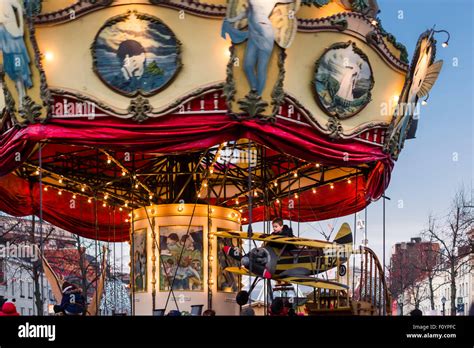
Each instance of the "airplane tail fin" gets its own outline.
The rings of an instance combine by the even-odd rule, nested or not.
[[[348,223],[344,223],[339,230],[334,240],[335,243],[342,244],[352,244],[353,242],[353,237],[351,229]]]

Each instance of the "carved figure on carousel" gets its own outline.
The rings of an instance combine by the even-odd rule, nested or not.
[[[3,55],[3,63],[6,74],[15,82],[19,95],[19,100],[23,100],[26,95],[26,89],[31,88],[33,84],[31,79],[30,60],[24,38],[24,27],[23,8],[20,0],[2,0],[0,3],[0,49]]]
[[[231,0],[228,7],[230,11],[225,19],[222,28],[222,37],[225,38],[227,33],[234,44],[239,44],[247,40],[247,46],[244,61],[244,70],[251,88],[261,96],[265,87],[267,78],[268,67],[273,50],[275,41],[283,48],[288,48],[294,37],[296,30],[296,22],[293,17],[300,5],[300,0],[250,0],[246,1],[238,0]],[[277,4],[292,5],[291,10],[283,11],[275,11]],[[228,17],[232,9],[242,9],[235,17]],[[239,28],[244,20],[247,20],[248,30],[244,31]],[[278,24],[274,24],[271,17],[279,17],[274,19]]]

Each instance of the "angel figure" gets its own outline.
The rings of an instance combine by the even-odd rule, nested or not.
[[[32,87],[30,64],[30,60],[24,39],[24,32],[23,9],[20,0],[0,0],[0,49],[3,54],[4,69],[7,74],[16,84],[19,95],[19,100],[22,100],[26,94],[25,89]]]
[[[433,32],[423,35],[419,42],[417,53],[415,55],[415,60],[412,66],[411,74],[409,83],[407,84],[408,88],[404,93],[404,97],[401,102],[396,112],[399,119],[392,134],[399,134],[398,145],[400,150],[408,133],[414,126],[411,121],[419,99],[426,97],[436,81],[442,68],[443,62],[442,60],[433,63],[435,56],[435,46],[432,38]],[[415,136],[412,133],[412,138]]]
[[[273,49],[275,40],[278,40],[275,30],[293,31],[293,28],[275,28],[270,18],[277,4],[295,4],[295,9],[300,5],[300,0],[248,0],[246,8],[234,17],[225,17],[222,29],[222,37],[225,38],[228,33],[232,41],[237,44],[248,40],[244,61],[244,70],[252,90],[256,91],[261,96],[266,84],[268,66]],[[235,28],[234,24],[244,19],[248,19],[248,31],[243,31]],[[234,0],[234,5],[239,0]],[[293,25],[297,24],[294,21]]]

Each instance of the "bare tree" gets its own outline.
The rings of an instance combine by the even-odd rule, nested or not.
[[[55,228],[50,225],[41,226],[41,231],[39,231],[35,215],[30,219],[24,218],[17,218],[9,216],[2,216],[4,227],[0,235],[0,242],[7,243],[11,246],[39,245],[40,241],[46,244]],[[20,255],[11,259],[18,262],[10,263],[11,266],[15,265],[15,269],[12,270],[13,277],[25,271],[30,275],[34,285],[33,292],[34,302],[38,315],[43,315],[44,307],[44,296],[41,284],[42,268],[40,260],[35,260],[30,258],[26,259]]]
[[[421,277],[421,272],[416,266],[419,256],[417,250],[407,250],[408,245],[403,243],[399,246],[402,250],[394,256],[391,260],[389,276],[389,289],[392,295],[395,297],[402,295],[407,291],[413,288],[415,284]],[[400,304],[401,315],[403,315],[404,300]],[[419,292],[415,291],[416,295]]]
[[[464,189],[459,189],[456,193],[453,199],[447,215],[441,221],[431,216],[429,220],[429,225],[426,231],[422,234],[431,240],[440,243],[441,247],[438,252],[441,270],[447,273],[450,286],[450,299],[451,315],[456,315],[456,293],[457,289],[456,278],[461,267],[466,265],[470,265],[468,256],[470,252],[470,243],[468,233],[473,227],[473,213],[469,206]]]

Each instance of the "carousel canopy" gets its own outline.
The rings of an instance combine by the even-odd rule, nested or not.
[[[432,31],[425,32],[420,38],[411,67],[408,62],[405,48],[383,29],[377,16],[379,9],[375,1],[316,0],[258,5],[249,0],[178,1],[93,1],[59,0],[54,2],[5,0],[0,8],[1,60],[4,103],[0,128],[0,210],[16,216],[36,214],[53,224],[79,235],[100,240],[123,241],[128,240],[131,210],[152,204],[201,203],[230,207],[242,212],[242,223],[267,220],[277,216],[298,221],[316,221],[354,213],[381,197],[389,183],[392,169],[406,138],[413,137],[416,126],[414,108],[403,107],[407,102],[414,106],[428,93],[440,71],[442,64],[434,61],[436,49]],[[251,32],[263,23],[273,30]]]

